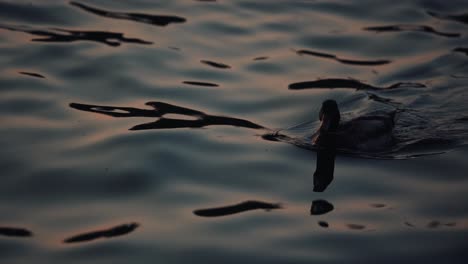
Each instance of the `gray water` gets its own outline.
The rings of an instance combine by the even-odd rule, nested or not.
[[[468,91],[468,1],[249,1],[245,0],[229,1],[127,1],[89,0],[77,2],[43,0],[39,1],[0,1],[0,171],[0,263],[429,263],[465,263],[468,230],[467,171]],[[380,153],[337,153],[333,180],[324,192],[313,192],[313,178],[317,154],[307,140],[318,126],[318,112],[324,99],[337,100],[344,120],[378,111],[398,111],[394,132],[396,144]],[[261,136],[279,131],[294,140],[273,142]]]

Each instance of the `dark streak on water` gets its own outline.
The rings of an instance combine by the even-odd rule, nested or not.
[[[105,106],[71,103],[70,107],[78,110],[108,115],[114,117],[155,117],[159,118],[157,121],[134,126],[129,130],[165,129],[184,128],[200,128],[213,125],[222,125],[240,127],[255,129],[262,129],[265,128],[252,122],[246,120],[235,118],[211,115],[195,110],[170,104],[162,102],[148,102],[144,104],[150,106],[154,109],[142,109],[130,107]],[[184,116],[193,117],[197,118],[194,120],[176,119],[163,117],[167,114],[178,114]]]
[[[228,65],[222,63],[206,60],[201,60],[200,62],[213,67],[223,69],[229,69],[232,68]]]
[[[39,78],[44,78],[46,77],[42,75],[37,73],[31,72],[19,71],[21,72],[17,72],[23,75],[34,77]]]
[[[458,79],[468,79],[468,76],[462,76],[454,74],[449,75],[453,78]]]
[[[431,11],[428,11],[427,13],[432,16],[439,19],[450,20],[466,24],[468,24],[468,13],[463,14],[451,15],[443,14]]]
[[[437,228],[441,226],[441,223],[438,221],[434,220],[430,222],[427,224],[428,229],[429,228]]]
[[[220,85],[213,83],[206,82],[192,81],[183,81],[184,84],[194,85],[197,86],[214,87],[218,87]]]
[[[468,56],[468,48],[462,47],[458,47],[452,50],[455,52],[458,52],[463,53]]]
[[[259,56],[261,57],[256,57],[252,60],[257,61],[266,60],[270,57],[264,56]]]
[[[32,232],[28,230],[23,228],[7,227],[1,227],[0,225],[0,236],[19,237],[30,237],[34,234]]]
[[[328,228],[329,226],[329,224],[325,221],[320,221],[319,220],[318,225],[324,228]]]
[[[454,222],[443,223],[439,221],[435,220],[431,220],[426,226],[428,228],[433,228],[431,229],[438,228],[446,226],[444,227],[452,227],[456,226],[456,223]]]
[[[308,50],[300,49],[302,50],[295,50],[296,54],[301,55],[307,55],[324,58],[331,59],[339,62],[344,64],[348,64],[360,66],[376,66],[383,65],[391,63],[391,61],[389,60],[358,60],[344,59],[332,54]]]
[[[92,41],[106,44],[113,47],[120,46],[122,42],[128,43],[141,44],[152,44],[152,42],[147,41],[136,38],[130,38],[124,37],[123,33],[108,32],[102,31],[90,31],[70,30],[57,28],[53,29],[46,30],[40,29],[32,29],[27,27],[21,26],[12,26],[4,25],[0,24],[0,29],[2,28],[7,30],[28,33],[32,35],[40,36],[43,38],[38,38],[32,39],[32,41],[43,42],[63,42],[86,41]]]
[[[101,238],[108,238],[125,235],[130,233],[134,231],[139,225],[138,223],[130,223],[128,224],[124,224],[106,229],[102,230],[93,231],[76,235],[66,239],[62,242],[66,243],[70,243],[85,242],[90,241]]]
[[[411,31],[428,33],[446,37],[454,38],[459,37],[462,35],[459,33],[454,33],[440,32],[429,26],[423,25],[389,25],[387,26],[381,26],[367,27],[363,28],[364,30],[369,31],[374,31],[378,33],[385,32],[392,32]]]
[[[361,230],[365,229],[365,225],[357,224],[347,224],[347,226],[349,229],[356,230]]]
[[[359,80],[349,79],[330,78],[328,79],[322,79],[314,81],[309,81],[293,83],[289,85],[289,89],[296,90],[306,89],[323,88],[349,88],[359,90],[386,90],[400,88],[423,88],[427,86],[420,83],[404,82],[400,82],[384,87],[375,86],[358,81]]]
[[[76,2],[72,1],[70,4],[88,12],[101,16],[106,17],[117,19],[121,19],[144,23],[159,26],[166,26],[172,23],[182,23],[186,22],[186,18],[176,16],[160,15],[153,15],[136,13],[114,12],[96,8],[91,6]]]
[[[388,105],[390,105],[397,108],[402,104],[400,103],[395,101],[389,98],[385,98],[385,97],[372,93],[368,92],[367,93],[369,100],[371,100],[382,103]]]
[[[194,210],[196,211],[192,212],[196,215],[204,217],[216,217],[230,215],[239,213],[252,210],[263,209],[269,211],[275,209],[279,209],[284,208],[280,204],[276,203],[270,203],[259,201],[246,201],[241,203],[233,205],[211,208]]]

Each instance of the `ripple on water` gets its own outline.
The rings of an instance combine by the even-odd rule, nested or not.
[[[22,3],[19,1],[17,1],[21,3],[10,2],[0,2],[0,17],[13,21],[21,23],[39,24],[56,25],[71,25],[74,23],[73,18],[74,13],[63,5],[49,4],[34,5],[30,3]]]
[[[154,44],[151,42],[136,38],[129,38],[124,36],[124,33],[113,32],[103,31],[87,31],[63,29],[59,28],[51,29],[38,29],[21,26],[1,25],[0,23],[0,28],[12,31],[17,31],[27,33],[38,37],[31,39],[31,41],[42,42],[66,42],[64,43],[79,41],[92,41],[101,43],[106,44],[110,46],[116,47],[121,45],[121,43],[149,44]]]
[[[135,13],[115,12],[96,8],[79,2],[71,1],[70,4],[83,10],[96,15],[111,18],[118,19],[122,19],[154,25],[159,26],[166,26],[172,23],[182,23],[186,22],[186,19],[182,17],[169,15],[154,15],[139,13]]]

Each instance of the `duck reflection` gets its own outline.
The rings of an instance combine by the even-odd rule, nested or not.
[[[311,216],[312,215],[322,215],[327,213],[333,210],[334,208],[333,204],[332,204],[325,200],[314,200],[312,203],[310,211]]]
[[[318,146],[317,154],[316,169],[314,175],[314,185],[313,192],[324,192],[328,186],[332,181],[334,177],[334,169],[336,153],[336,131],[339,125],[340,119],[340,114],[336,102],[333,100],[327,100],[323,102],[319,115],[319,118],[321,122],[320,128],[313,137],[313,143]]]
[[[316,169],[314,173],[314,178],[313,182],[314,186],[313,191],[316,192],[321,192],[325,191],[334,178],[334,174],[335,156],[336,156],[335,149],[328,149],[319,149],[317,153]]]

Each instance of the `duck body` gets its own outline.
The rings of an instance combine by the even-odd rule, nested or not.
[[[335,137],[336,141],[336,147],[340,149],[346,149],[356,151],[368,152],[381,151],[389,147],[394,144],[393,127],[394,129],[394,112],[386,115],[372,115],[359,117],[345,122],[340,123],[336,131]]]
[[[373,114],[357,117],[347,121],[340,122],[340,117],[337,105],[334,100],[326,100],[322,105],[319,117],[322,122],[318,131],[313,135],[312,140],[314,144],[320,147],[329,147],[358,152],[377,152],[382,151],[394,144],[394,138],[393,133],[394,125],[395,111],[386,113]]]

